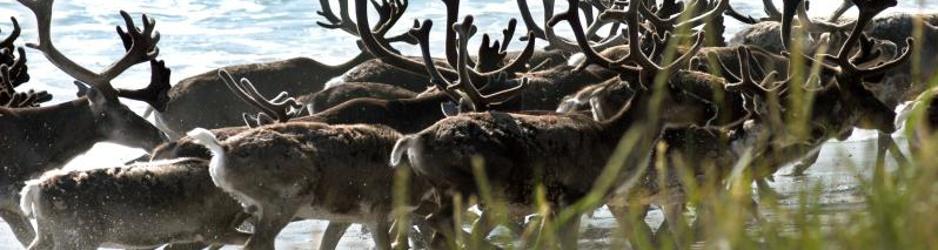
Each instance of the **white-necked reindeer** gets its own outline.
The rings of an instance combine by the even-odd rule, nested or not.
[[[39,43],[26,45],[42,52],[58,68],[80,81],[89,84],[92,88],[78,84],[83,97],[72,101],[46,107],[13,109],[0,108],[0,148],[4,153],[0,160],[0,169],[5,169],[0,176],[0,215],[11,227],[22,244],[28,244],[35,235],[27,219],[21,214],[17,205],[18,190],[22,188],[23,182],[48,170],[60,167],[79,154],[91,148],[95,143],[106,141],[137,148],[151,149],[165,141],[163,133],[118,101],[119,92],[110,85],[111,80],[132,66],[155,58],[159,52],[156,46],[159,36],[154,33],[154,21],[145,17],[143,31],[134,26],[129,14],[122,12],[133,45],[122,58],[98,74],[88,70],[69,59],[56,49],[51,40],[52,0],[19,0],[36,15]]]

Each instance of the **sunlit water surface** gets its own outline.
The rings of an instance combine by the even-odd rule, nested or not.
[[[123,51],[113,26],[123,24],[118,14],[119,10],[131,11],[139,25],[139,14],[145,13],[157,19],[157,30],[162,34],[160,58],[173,70],[172,82],[226,65],[274,61],[303,56],[330,63],[339,63],[354,56],[358,50],[354,44],[355,38],[345,33],[321,28],[315,22],[324,20],[314,12],[320,9],[318,1],[274,0],[188,0],[112,1],[82,0],[59,0],[54,8],[53,38],[58,48],[70,58],[89,69],[98,70],[104,68],[122,55]],[[819,185],[824,190],[823,203],[836,207],[849,207],[862,201],[854,191],[858,186],[848,165],[870,166],[874,144],[868,140],[874,133],[858,132],[847,142],[833,142],[823,150],[819,164],[808,172],[809,176],[797,179],[779,176],[773,185],[783,194],[793,194],[804,188]],[[70,77],[59,71],[38,52],[28,49],[29,69],[32,80],[22,87],[47,90],[54,95],[53,104],[75,98],[75,88]],[[463,1],[461,8],[464,14],[474,14],[481,33],[499,34],[509,18],[518,17],[514,0]],[[68,164],[65,168],[94,168],[115,166],[141,155],[143,151],[105,143],[101,143]],[[278,249],[315,249],[325,225],[321,220],[292,223],[278,238]],[[37,41],[34,16],[14,0],[1,0],[0,5],[0,28],[9,33],[10,25],[6,17],[16,16],[24,30],[16,45]],[[608,236],[615,227],[615,222],[606,210],[597,213],[582,226],[587,229],[581,239],[582,246],[589,248],[609,247]],[[442,23],[445,16],[442,0],[411,0],[409,9],[396,30],[401,32],[416,18]],[[127,71],[113,83],[119,87],[136,88],[145,86],[149,79],[149,67],[144,64]],[[372,246],[369,236],[355,226],[343,238],[340,247],[358,249]],[[917,1],[900,1],[899,7],[888,10],[901,12],[938,11],[938,0],[921,3]],[[761,1],[733,1],[734,8],[757,17],[761,16]],[[0,250],[21,248],[5,225],[0,225]],[[813,1],[811,14],[826,16],[839,1]],[[431,35],[433,54],[442,55],[443,26],[437,25]],[[740,23],[728,19],[726,39],[742,28]],[[147,107],[143,103],[126,101],[127,105],[140,114]],[[542,15],[540,1],[530,1],[536,19]],[[416,46],[397,46],[406,53],[417,55]],[[651,212],[649,223],[660,223],[660,212]],[[565,10],[562,0],[556,10]],[[522,46],[520,42],[513,42],[515,48]],[[557,29],[565,32],[565,25]],[[479,43],[478,37],[472,46]]]

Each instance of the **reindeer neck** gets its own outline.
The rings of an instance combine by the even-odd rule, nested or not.
[[[600,122],[604,133],[604,137],[614,141],[613,143],[617,142],[628,130],[639,124],[646,126],[660,127],[657,123],[653,122],[654,119],[647,119],[648,114],[646,114],[648,107],[645,103],[647,103],[647,99],[641,98],[642,94],[637,94],[630,102],[623,107],[613,116],[607,120]]]
[[[370,53],[365,52],[361,52],[355,57],[343,63],[333,66],[327,66],[333,74],[331,75],[338,75],[343,74],[348,71],[364,62],[374,58]]]
[[[44,156],[45,161],[39,165],[49,168],[54,168],[66,163],[79,154],[88,150],[96,143],[104,138],[98,131],[95,122],[95,117],[86,98],[80,98],[75,100],[51,106],[26,110],[21,115],[21,121],[28,121],[21,131],[31,151],[38,155]]]

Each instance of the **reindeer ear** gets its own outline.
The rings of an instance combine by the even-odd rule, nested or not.
[[[602,102],[599,96],[592,96],[589,100],[590,105],[594,120],[599,121],[604,121],[608,119],[608,115],[606,113],[606,109],[607,108],[603,107]]]
[[[90,87],[84,83],[76,80],[77,81],[73,81],[73,84],[77,86],[78,91],[76,92],[76,96],[80,98],[81,97],[83,97],[87,95],[90,89]]]
[[[439,105],[441,106],[441,110],[446,117],[448,117],[455,116],[459,114],[459,108],[457,104],[451,101],[445,101],[447,102],[443,102]]]
[[[76,94],[79,98],[82,97],[87,97],[87,98],[93,106],[101,105],[107,102],[107,98],[103,95],[96,89],[82,82],[78,81],[73,82],[79,90]]]
[[[463,96],[460,98],[458,107],[459,113],[470,112],[475,112],[477,111],[477,107],[475,105],[468,96],[465,96],[465,94],[461,92],[458,92]]]

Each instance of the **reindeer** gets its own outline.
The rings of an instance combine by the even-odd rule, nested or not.
[[[159,53],[155,43],[160,39],[158,33],[154,33],[154,20],[144,17],[144,30],[137,29],[127,12],[121,12],[127,26],[127,33],[133,40],[133,46],[122,58],[100,73],[95,73],[78,65],[57,50],[51,40],[51,15],[53,1],[39,1],[21,0],[20,3],[27,7],[35,14],[38,26],[39,43],[26,45],[42,52],[54,65],[83,83],[78,84],[82,97],[72,101],[41,108],[0,109],[0,141],[4,142],[0,147],[6,154],[0,158],[0,166],[7,170],[0,176],[0,209],[2,218],[8,222],[19,240],[25,245],[34,237],[32,227],[16,206],[17,194],[24,181],[48,170],[60,167],[77,155],[89,149],[97,142],[108,141],[136,148],[151,149],[164,142],[165,138],[160,131],[118,101],[118,92],[110,84],[111,80],[133,65],[152,59]],[[85,87],[84,83],[91,84],[91,88]]]
[[[213,185],[208,170],[210,161],[194,158],[182,158],[172,160],[151,162],[119,167],[74,171],[53,170],[46,173],[40,178],[28,181],[22,191],[20,205],[23,213],[37,218],[38,234],[28,249],[95,249],[99,247],[136,248],[154,248],[167,243],[182,243],[199,242],[219,244],[243,244],[250,235],[234,229],[246,218],[237,202],[226,193]]]
[[[188,135],[210,149],[213,155],[209,169],[214,183],[231,194],[251,213],[257,216],[254,233],[245,245],[245,249],[274,249],[274,239],[281,229],[294,218],[315,219],[324,219],[337,222],[361,223],[369,226],[378,249],[390,249],[389,225],[392,218],[392,184],[396,170],[387,168],[386,158],[400,134],[384,126],[364,125],[329,125],[318,123],[291,122],[266,126],[245,131],[220,142],[208,131],[203,129],[195,129]],[[408,183],[410,200],[407,204],[416,207],[425,190],[419,180]]]

